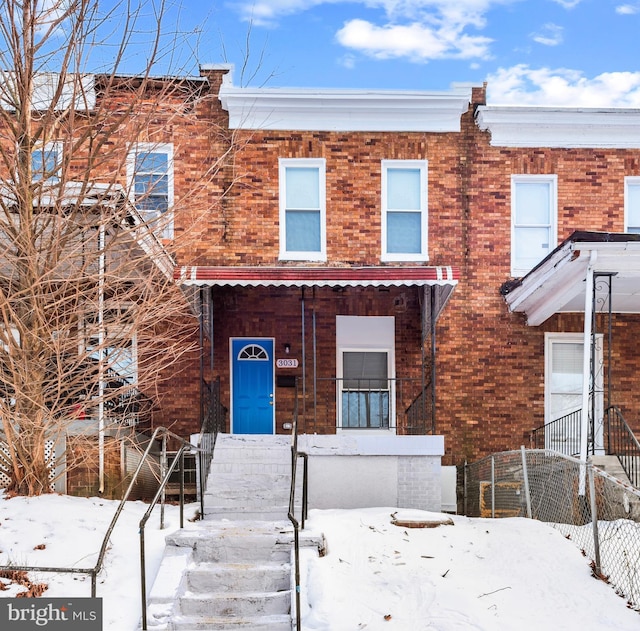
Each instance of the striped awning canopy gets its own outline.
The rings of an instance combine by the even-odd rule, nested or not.
[[[212,286],[257,286],[328,287],[409,286],[440,285],[455,286],[461,276],[458,268],[451,266],[410,266],[348,267],[291,267],[285,266],[269,267],[261,266],[249,267],[227,266],[182,266],[175,269],[174,276],[177,283],[181,285]]]

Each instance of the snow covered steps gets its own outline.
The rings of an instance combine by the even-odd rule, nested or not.
[[[291,440],[290,436],[270,435],[237,435],[219,434],[217,438],[205,493],[205,520],[229,519],[272,520],[287,520],[291,479]],[[297,483],[298,513],[302,495],[302,473],[300,463],[298,463]]]
[[[231,521],[201,521],[194,527],[176,532],[167,537],[167,549],[149,599],[148,629],[172,631],[184,631],[242,629],[278,631],[291,631],[292,584],[291,571],[291,559],[293,544],[293,530],[290,522],[251,521],[247,520]],[[300,536],[300,546],[311,546],[321,550],[324,546],[323,538],[313,537],[302,532]]]

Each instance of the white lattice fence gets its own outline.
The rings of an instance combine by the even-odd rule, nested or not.
[[[49,479],[51,482],[51,489],[54,490],[54,480],[56,473],[55,450],[55,443],[52,439],[45,442],[45,458],[48,463],[49,461]],[[9,462],[9,451],[6,442],[0,440],[0,463]],[[0,488],[6,488],[10,483],[10,478],[7,471],[4,470],[4,467],[0,466]]]

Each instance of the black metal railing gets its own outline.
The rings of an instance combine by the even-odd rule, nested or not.
[[[308,458],[307,454],[298,450],[298,389],[296,380],[294,412],[292,427],[291,460],[291,481],[288,514],[288,518],[292,523],[294,531],[294,572],[296,607],[296,629],[301,629],[300,589],[300,556],[299,533],[300,529],[304,529],[307,514]],[[297,463],[301,457],[303,461],[303,476],[301,509],[300,519],[296,518],[295,511],[297,480]]]
[[[530,438],[530,447],[533,449],[550,449],[569,456],[574,456],[580,453],[581,421],[581,410],[575,410],[566,415],[554,420],[531,431]]]
[[[198,479],[199,483],[200,511],[204,515],[204,499],[206,478],[209,470],[218,433],[224,429],[226,417],[226,409],[221,402],[220,385],[220,377],[210,382],[202,381],[204,397],[203,408],[203,418],[198,443],[199,470],[205,472],[204,476],[200,475]]]
[[[422,378],[388,378],[384,377],[358,378],[345,378],[330,377],[317,379],[317,400],[315,412],[316,419],[321,425],[348,430],[399,430],[412,434],[429,434],[432,430],[432,407],[429,400],[430,392],[429,387],[423,387]]]
[[[606,426],[606,437],[607,441],[606,448],[608,454],[617,456],[629,480],[634,487],[640,488],[640,444],[638,440],[624,418],[623,414],[617,406],[610,406],[605,410]]]
[[[410,435],[423,435],[435,433],[434,414],[434,405],[432,384],[429,381],[405,410],[406,422],[406,433]]]

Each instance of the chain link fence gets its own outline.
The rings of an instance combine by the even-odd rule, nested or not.
[[[609,582],[620,596],[626,599],[632,608],[640,610],[640,491],[618,480],[590,463],[583,464],[577,459],[548,450],[522,450],[503,452],[464,466],[460,479],[464,514],[471,517],[528,517],[549,523],[577,545],[591,561],[594,574]]]

